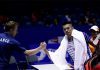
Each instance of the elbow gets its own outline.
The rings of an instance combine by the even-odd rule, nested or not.
[[[24,53],[25,55],[30,56],[33,54],[28,50],[27,49]]]

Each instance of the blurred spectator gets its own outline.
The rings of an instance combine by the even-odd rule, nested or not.
[[[89,25],[97,25],[96,20],[96,18],[95,17],[91,17],[89,21],[90,22]]]
[[[37,21],[37,17],[36,17],[35,13],[32,13],[32,21],[33,23]]]
[[[48,44],[53,44],[58,43],[58,37],[55,37],[55,38],[48,40]]]
[[[6,16],[1,15],[0,18],[0,22],[6,22],[8,19],[8,17]]]
[[[95,48],[95,52],[92,58],[87,61],[85,67],[86,70],[100,70],[100,34],[99,33],[93,42],[93,43],[96,47]]]
[[[93,42],[96,38],[99,32],[99,27],[95,25],[91,27],[90,30],[91,35],[90,38],[90,42],[92,42],[93,44]],[[97,47],[93,46],[95,45],[89,44],[90,49],[93,54],[95,52],[95,48]]]

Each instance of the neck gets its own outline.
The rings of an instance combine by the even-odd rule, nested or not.
[[[4,32],[7,33],[12,36],[13,36],[12,32]]]
[[[68,36],[68,40],[69,42],[73,40],[73,37],[72,36]]]

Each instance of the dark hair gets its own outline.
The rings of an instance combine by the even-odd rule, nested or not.
[[[8,22],[4,24],[4,30],[7,31],[11,31],[9,30],[16,28],[14,27],[18,25],[18,23],[14,21],[8,21]]]
[[[63,22],[62,26],[66,25],[67,24],[71,24],[72,26],[72,22],[70,21],[65,21],[67,22]]]

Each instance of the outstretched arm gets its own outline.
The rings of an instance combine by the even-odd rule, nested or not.
[[[44,49],[44,51],[48,56],[51,60],[50,55],[47,49]]]
[[[41,42],[39,47],[35,49],[27,50],[24,52],[26,55],[32,55],[37,54],[40,50],[44,50],[46,47],[46,46],[45,42]]]

